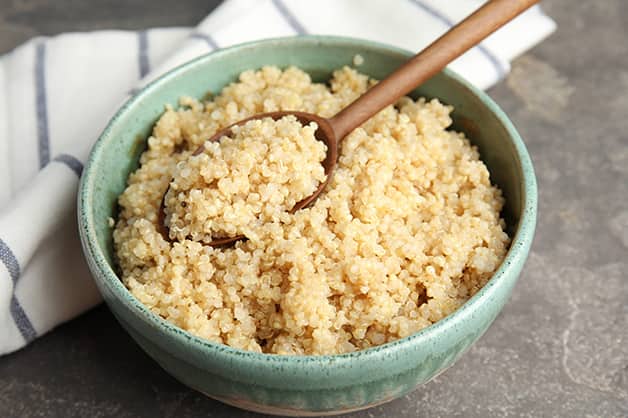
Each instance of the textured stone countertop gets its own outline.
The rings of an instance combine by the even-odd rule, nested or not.
[[[483,417],[496,416],[628,417],[628,0],[583,1],[547,0],[543,2],[546,12],[558,22],[558,30],[553,36],[514,62],[510,77],[489,91],[518,127],[534,160],[540,191],[539,222],[534,247],[513,296],[487,333],[450,369],[430,383],[401,399],[350,417]],[[103,305],[56,329],[19,352],[0,358],[0,417],[255,417],[259,415],[240,411],[211,400],[177,383],[148,358],[122,329]],[[76,0],[0,0],[0,54],[35,35],[105,28],[140,28],[171,25],[192,25],[214,7],[218,1],[188,0],[122,0],[80,1]]]

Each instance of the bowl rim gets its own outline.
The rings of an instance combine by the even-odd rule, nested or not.
[[[83,251],[90,267],[98,271],[91,273],[96,281],[101,281],[122,304],[144,322],[163,331],[176,342],[204,352],[219,352],[227,356],[244,357],[257,364],[261,362],[281,365],[325,363],[340,367],[344,364],[358,360],[371,361],[394,352],[426,343],[448,329],[459,326],[480,307],[492,298],[511,271],[524,263],[533,239],[536,225],[537,205],[537,185],[532,162],[522,139],[513,124],[500,107],[485,93],[448,68],[442,70],[444,76],[476,96],[495,116],[504,129],[514,148],[521,174],[522,192],[521,217],[505,258],[486,284],[459,308],[444,318],[412,335],[381,345],[348,353],[325,355],[284,355],[252,352],[213,342],[194,335],[153,313],[132,295],[109,264],[98,243],[90,196],[93,192],[95,183],[95,169],[118,120],[128,112],[148,94],[184,74],[188,69],[239,50],[271,45],[282,47],[286,42],[311,43],[320,46],[348,46],[410,57],[414,52],[383,43],[351,37],[323,35],[297,35],[299,36],[271,38],[242,43],[210,52],[186,62],[163,74],[143,87],[123,104],[111,119],[92,147],[80,180],[77,198],[79,230]]]

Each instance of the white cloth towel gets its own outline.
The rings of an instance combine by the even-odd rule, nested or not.
[[[179,64],[215,49],[257,39],[302,34],[333,34],[370,39],[418,51],[481,4],[483,0],[319,0],[315,2],[294,0],[226,0],[195,28],[151,29],[137,32],[111,31],[65,34],[50,38],[36,38],[0,58],[0,355],[19,349],[59,324],[78,315],[101,301],[82,256],[75,219],[76,189],[84,162],[93,143],[117,108],[134,89]],[[511,60],[550,34],[555,28],[554,22],[535,6],[449,66],[480,88],[488,88],[507,74]]]

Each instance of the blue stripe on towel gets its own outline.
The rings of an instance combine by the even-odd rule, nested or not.
[[[13,282],[13,285],[15,285],[20,275],[20,267],[18,262],[16,258],[11,250],[1,238],[0,240],[0,260],[5,266]]]
[[[142,78],[147,75],[150,70],[148,51],[149,46],[148,39],[148,32],[145,30],[138,32],[138,63],[140,78]]]
[[[451,28],[456,23],[452,21],[446,16],[437,10],[420,0],[410,0],[410,2],[444,24]],[[507,74],[507,70],[496,56],[492,52],[482,45],[480,44],[476,46],[481,53],[488,59],[495,69],[499,79],[502,79]]]
[[[68,154],[58,154],[53,160],[53,161],[61,163],[65,165],[75,172],[78,177],[80,177],[82,173],[83,169],[83,164],[75,157]]]
[[[213,38],[211,35],[199,32],[192,32],[194,33],[190,34],[190,38],[202,40],[203,41],[213,50],[219,49],[219,45],[217,43]]]
[[[27,343],[31,341],[37,337],[37,334],[33,326],[19,302],[13,293],[10,303],[10,311],[14,321],[16,325],[22,336]]]
[[[37,129],[38,139],[39,165],[41,169],[50,162],[50,149],[48,119],[46,82],[45,73],[46,45],[45,40],[36,44],[35,53],[35,82],[36,104]]]
[[[286,21],[294,30],[298,34],[305,34],[308,32],[303,25],[299,21],[296,17],[287,7],[282,0],[272,0],[273,4]]]
[[[13,292],[10,303],[10,312],[17,327],[26,342],[29,342],[35,338],[37,334],[33,326]],[[14,289],[21,274],[19,264],[16,257],[6,243],[0,238],[0,259],[6,268],[12,280]]]

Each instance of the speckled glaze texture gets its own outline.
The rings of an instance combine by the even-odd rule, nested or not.
[[[104,299],[118,320],[143,349],[166,370],[185,384],[223,402],[261,412],[290,415],[316,415],[340,413],[364,408],[394,399],[428,381],[454,363],[486,330],[505,304],[525,262],[533,238],[536,221],[537,191],[533,168],[523,142],[507,117],[489,97],[449,71],[441,72],[414,92],[414,96],[436,97],[455,107],[453,128],[464,131],[478,147],[495,183],[503,190],[507,202],[503,213],[513,240],[506,258],[487,285],[455,313],[414,335],[388,344],[354,353],[330,356],[281,356],[246,352],[197,338],[154,315],[130,294],[116,275],[113,260],[111,230],[106,219],[116,216],[117,198],[124,188],[128,174],[136,168],[147,136],[167,103],[175,105],[182,94],[201,98],[209,92],[217,92],[245,70],[271,64],[283,67],[295,65],[309,73],[315,81],[326,81],[334,69],[352,64],[354,55],[360,54],[365,60],[358,70],[375,78],[382,78],[406,60],[411,53],[390,46],[348,38],[304,36],[269,40],[235,46],[201,57],[170,72],[149,85],[127,102],[113,118],[94,147],[81,180],[78,199],[79,229],[86,259]]]

